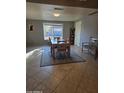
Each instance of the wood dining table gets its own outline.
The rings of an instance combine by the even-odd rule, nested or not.
[[[68,56],[70,56],[70,42],[65,41],[67,40],[62,39],[56,40],[58,39],[53,39],[49,40],[51,41],[51,54],[53,57],[54,59],[55,57],[55,49],[58,48],[56,47],[61,45],[62,46],[66,46],[68,51]]]

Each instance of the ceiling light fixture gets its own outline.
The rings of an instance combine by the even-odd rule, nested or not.
[[[65,10],[63,8],[55,7],[54,10]]]
[[[61,15],[59,13],[55,13],[53,14],[55,17],[59,17]]]

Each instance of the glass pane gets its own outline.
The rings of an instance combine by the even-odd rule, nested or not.
[[[63,35],[63,26],[61,25],[49,24],[45,24],[43,25],[44,29],[44,39],[47,40],[48,40],[50,36],[50,38],[62,37]]]
[[[44,39],[47,40],[48,40],[50,36],[51,38],[53,34],[52,33],[52,26],[46,25],[44,27]]]
[[[53,31],[54,37],[62,37],[62,26],[54,26]]]

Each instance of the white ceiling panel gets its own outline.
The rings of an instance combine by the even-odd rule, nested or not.
[[[83,17],[84,16],[88,15],[88,14],[93,12],[97,10],[97,9],[84,8],[76,7],[61,6],[53,5],[41,4],[35,3],[31,3],[27,2],[26,5],[26,18],[29,19],[33,19],[44,20],[59,21],[75,21]],[[54,13],[56,12],[60,14],[60,16],[58,17],[53,16],[53,12]],[[64,10],[56,10],[53,8],[60,8]]]

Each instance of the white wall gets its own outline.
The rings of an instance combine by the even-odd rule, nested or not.
[[[82,24],[80,38],[80,47],[82,44],[82,42],[88,42],[90,37],[93,37],[98,38],[98,15],[93,15],[89,16],[85,16],[79,21],[82,21]],[[79,27],[78,29],[80,29]],[[76,23],[76,22],[75,21],[75,23]]]
[[[61,21],[63,22],[59,21],[50,21],[36,20],[28,20],[27,18],[26,23],[26,42],[27,46],[34,45],[43,45],[47,44],[47,41],[44,40],[43,27],[43,23],[45,22],[58,23],[62,23],[63,25],[63,37],[65,38],[69,37],[70,29],[74,23],[75,22],[69,22],[63,21],[65,22]],[[34,31],[29,31],[29,24],[32,24],[34,27]]]
[[[81,41],[85,41],[83,42],[88,41],[89,41],[89,37],[93,37],[98,38],[98,15],[93,15],[91,16],[87,16],[83,17],[82,22],[82,30],[81,37]]]
[[[69,37],[70,28],[71,28],[73,24],[74,26],[74,22],[70,22],[66,21],[68,22],[64,21],[65,22],[61,21],[63,22],[59,21],[51,21],[35,20],[28,20],[27,18],[26,23],[26,41],[27,45],[42,45],[47,44],[47,41],[45,41],[43,35],[44,35],[43,32],[43,23],[46,22],[58,23],[62,23],[64,27],[63,35],[65,39],[66,38]],[[90,16],[87,16],[83,17],[80,21],[82,21],[82,25],[80,37],[80,47],[82,43],[82,42],[86,42],[89,41],[89,37],[94,37],[98,38],[98,15],[94,15]],[[29,24],[35,25],[34,26],[34,31],[30,32],[28,26],[29,28]]]

